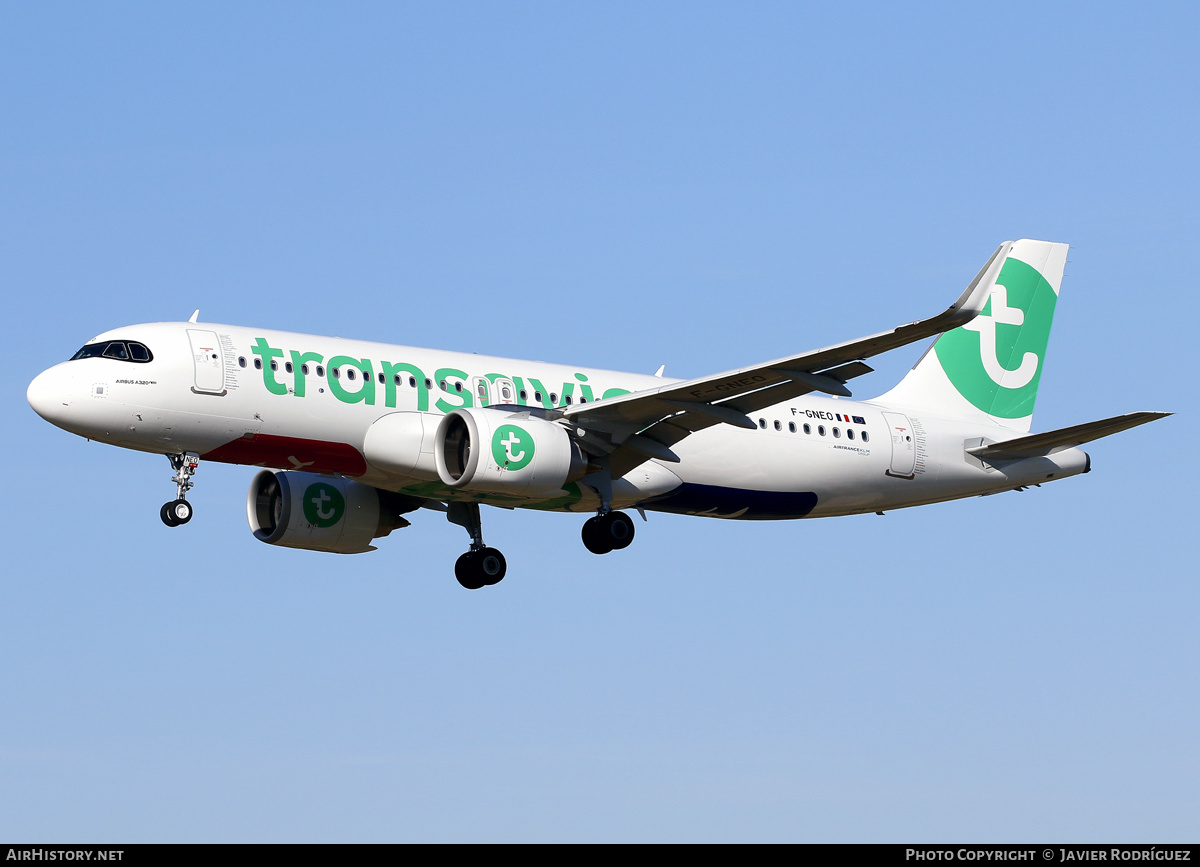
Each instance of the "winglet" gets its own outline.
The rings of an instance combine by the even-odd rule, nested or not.
[[[1015,242],[1007,241],[1002,243],[957,300],[946,311],[949,324],[945,331],[960,326],[975,318],[983,309],[987,302],[993,286],[1006,259],[1008,254]]]
[[[188,321],[190,323],[197,323],[198,319],[199,311],[198,307],[189,318]]]

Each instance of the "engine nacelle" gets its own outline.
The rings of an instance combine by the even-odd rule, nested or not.
[[[452,411],[441,420],[434,442],[435,463],[441,481],[448,486],[463,490],[518,495],[552,494],[567,483],[581,478],[588,471],[588,459],[564,427],[526,413],[482,408],[467,408]]]
[[[416,508],[419,503],[409,503],[404,497],[344,478],[296,471],[263,470],[252,480],[247,499],[247,517],[254,536],[266,543],[288,547],[347,554],[376,550],[369,542],[409,523],[400,514]]]
[[[440,418],[430,413],[403,411],[381,416],[369,427],[364,439],[363,452],[365,459],[374,467],[392,475],[425,480],[434,480],[438,478],[434,457],[434,441]]]

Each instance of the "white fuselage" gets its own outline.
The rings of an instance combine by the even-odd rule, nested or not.
[[[672,381],[652,376],[207,323],[159,323],[118,328],[95,339],[139,341],[152,351],[148,362],[95,357],[64,362],[40,374],[28,388],[29,403],[47,420],[80,436],[128,448],[167,454],[194,452],[206,460],[344,475],[375,487],[439,501],[462,499],[557,511],[594,512],[600,503],[596,491],[585,484],[568,484],[553,497],[501,498],[449,489],[425,468],[405,476],[372,461],[366,442],[373,424],[392,413],[426,413],[433,422],[459,407],[510,404],[499,392],[510,388],[511,404],[551,409],[663,385]],[[992,466],[966,454],[966,448],[1013,437],[1013,430],[923,414],[881,403],[807,395],[753,414],[757,431],[716,424],[674,444],[679,463],[649,460],[614,483],[612,505],[730,518],[757,519],[830,516],[887,510],[1014,488],[1086,472],[1089,458],[1078,448]]]

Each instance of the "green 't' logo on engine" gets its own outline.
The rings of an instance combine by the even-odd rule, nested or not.
[[[520,470],[529,464],[534,454],[534,440],[529,432],[515,425],[507,424],[499,427],[494,434],[492,440],[492,454],[497,466],[512,470]]]
[[[319,528],[326,528],[334,525],[341,520],[345,510],[345,501],[340,491],[333,485],[322,481],[309,486],[303,496],[303,509],[306,520],[311,524]]]
[[[943,335],[935,344],[935,352],[950,381],[970,403],[991,415],[1003,418],[1022,418],[1032,414],[1057,299],[1054,290],[1036,269],[1018,259],[1008,258],[982,311],[974,320]]]

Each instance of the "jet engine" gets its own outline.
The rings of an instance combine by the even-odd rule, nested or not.
[[[247,497],[247,517],[254,536],[266,543],[288,547],[347,554],[376,550],[370,542],[410,523],[400,515],[419,507],[419,501],[340,477],[295,471],[262,470],[253,480]]]
[[[484,408],[466,408],[452,411],[442,419],[434,439],[434,459],[440,479],[447,486],[463,490],[516,495],[552,494],[567,483],[581,478],[588,470],[588,458],[564,427],[526,412],[513,412]]]

